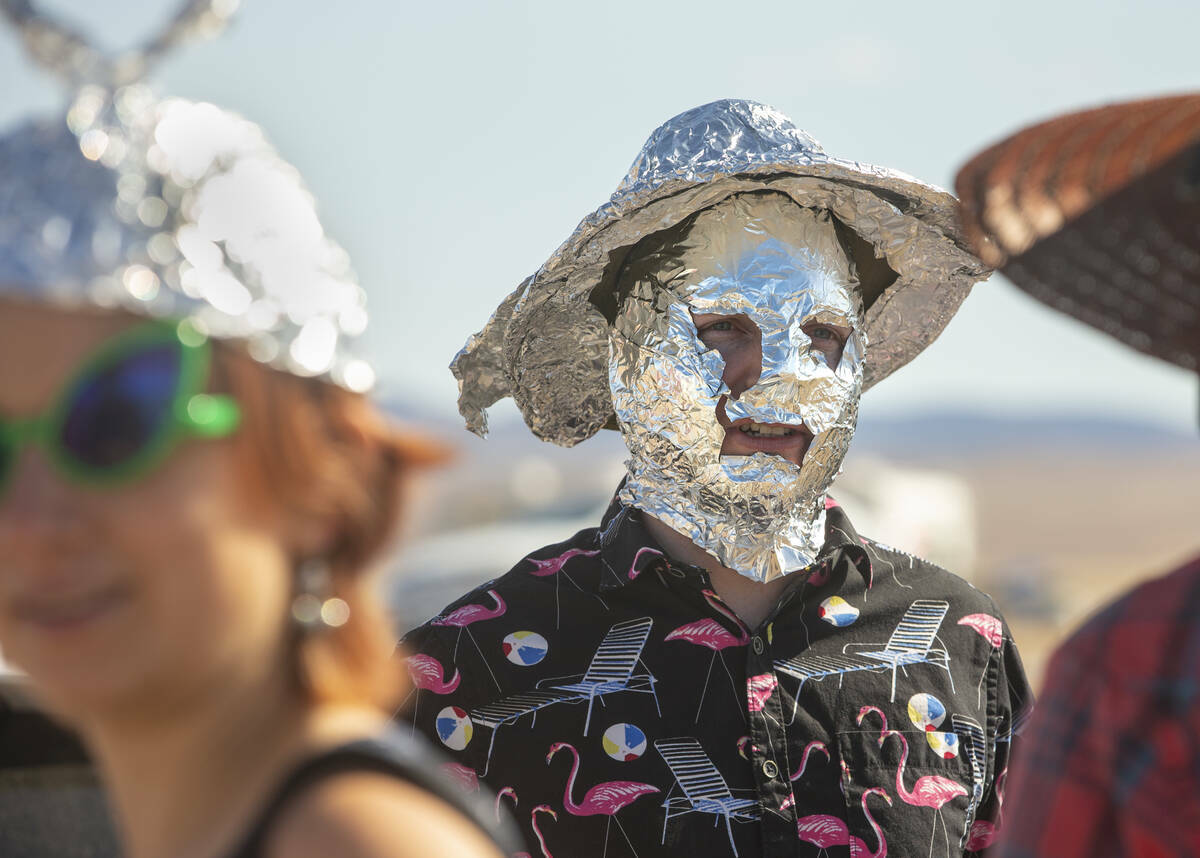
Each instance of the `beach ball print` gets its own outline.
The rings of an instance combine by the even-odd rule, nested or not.
[[[617,723],[608,728],[602,736],[602,745],[606,753],[615,760],[625,762],[634,760],[642,756],[647,746],[647,738],[641,729],[634,725],[626,723]]]
[[[442,709],[438,714],[435,721],[436,731],[441,741],[446,747],[456,751],[463,750],[470,743],[473,733],[473,724],[466,711],[458,707],[449,706]]]
[[[534,632],[528,631],[516,631],[506,636],[503,641],[502,646],[504,654],[509,661],[520,666],[530,666],[538,664],[547,655],[548,645],[544,637]]]
[[[958,756],[960,745],[958,736],[954,733],[950,732],[931,731],[926,733],[926,738],[933,751],[945,759],[950,759]]]
[[[914,726],[921,730],[929,732],[937,730],[946,717],[946,709],[940,700],[933,695],[921,693],[912,696],[908,703],[908,713],[910,720]]]
[[[836,627],[850,626],[858,617],[861,611],[838,596],[831,596],[823,601],[820,605],[818,613],[820,618]]]

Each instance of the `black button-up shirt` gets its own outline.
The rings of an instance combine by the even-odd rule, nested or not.
[[[1014,728],[1030,705],[1031,695],[1010,635],[992,600],[970,584],[921,559],[859,537],[841,508],[830,504],[824,548],[814,565],[797,573],[764,623],[749,630],[715,593],[705,570],[669,559],[644,528],[639,511],[613,503],[599,527],[534,552],[503,576],[468,594],[405,638],[415,690],[406,715],[454,758],[447,766],[469,788],[483,778],[515,814],[535,855],[807,856],[960,855],[982,849],[994,835]]]

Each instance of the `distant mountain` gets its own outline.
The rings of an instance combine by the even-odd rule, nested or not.
[[[1200,433],[1182,433],[1150,423],[1101,416],[1045,415],[1025,418],[948,411],[898,417],[862,417],[852,443],[854,452],[901,458],[957,458],[970,455],[1001,456],[1020,451],[1054,452],[1120,448],[1125,452],[1154,453],[1200,450]],[[581,460],[611,456],[622,447],[616,433],[603,432],[569,452],[536,441],[518,418],[504,415],[492,421],[489,439],[483,442],[463,430],[461,419],[424,415],[410,406],[385,403],[385,407],[402,419],[442,432],[468,456],[542,450],[560,462],[564,453]]]
[[[1051,415],[1028,418],[947,412],[917,416],[892,418],[866,418],[861,420],[853,442],[854,451],[897,457],[958,457],[967,455],[1000,456],[1020,451],[1053,453],[1118,448],[1128,452],[1149,453],[1200,450],[1200,436],[1172,431],[1154,424],[1103,417]]]

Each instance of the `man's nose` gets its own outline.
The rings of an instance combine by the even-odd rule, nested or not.
[[[758,382],[762,372],[762,345],[760,336],[756,342],[745,344],[737,348],[729,350],[729,354],[722,354],[725,364],[722,380],[730,390],[731,396],[735,399]]]

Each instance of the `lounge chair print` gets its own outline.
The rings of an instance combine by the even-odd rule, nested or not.
[[[948,610],[950,603],[940,600],[918,600],[911,603],[886,644],[866,643],[850,643],[845,645],[841,655],[818,655],[804,654],[774,662],[775,669],[801,681],[795,695],[793,711],[789,724],[795,719],[802,687],[807,680],[837,675],[840,679],[844,674],[861,671],[882,671],[891,668],[891,702],[895,701],[897,671],[902,669],[907,677],[907,666],[932,663],[946,671],[953,692],[953,680],[950,675],[948,654],[943,645],[940,649],[933,648],[937,633]]]
[[[724,819],[733,855],[737,858],[738,854],[732,832],[732,821],[746,822],[760,820],[763,809],[756,798],[735,796],[718,770],[695,738],[680,737],[670,739],[656,740],[653,745],[671,770],[676,782],[671,788],[662,806],[665,810],[662,842],[664,846],[668,823],[672,818],[695,813],[711,814],[715,816],[714,824]],[[683,795],[676,795],[676,785],[682,791]]]
[[[966,820],[962,837],[960,841],[960,848],[964,848],[972,827],[975,815],[984,793],[986,778],[987,752],[985,735],[982,726],[974,719],[968,716],[957,714],[951,714],[951,726],[959,738],[960,744],[965,750],[972,774],[972,788],[971,797],[966,813]]]
[[[645,673],[635,674],[653,623],[652,617],[644,617],[615,624],[608,630],[597,649],[586,672],[582,674],[546,678],[539,681],[533,690],[508,696],[471,710],[468,715],[475,727],[489,727],[491,734],[483,776],[487,774],[499,727],[516,722],[525,715],[532,715],[531,728],[536,722],[536,712],[555,704],[588,702],[583,735],[588,736],[591,715],[595,701],[607,695],[623,692],[647,693],[652,695],[660,717],[661,713],[655,689],[656,678],[642,664]]]

